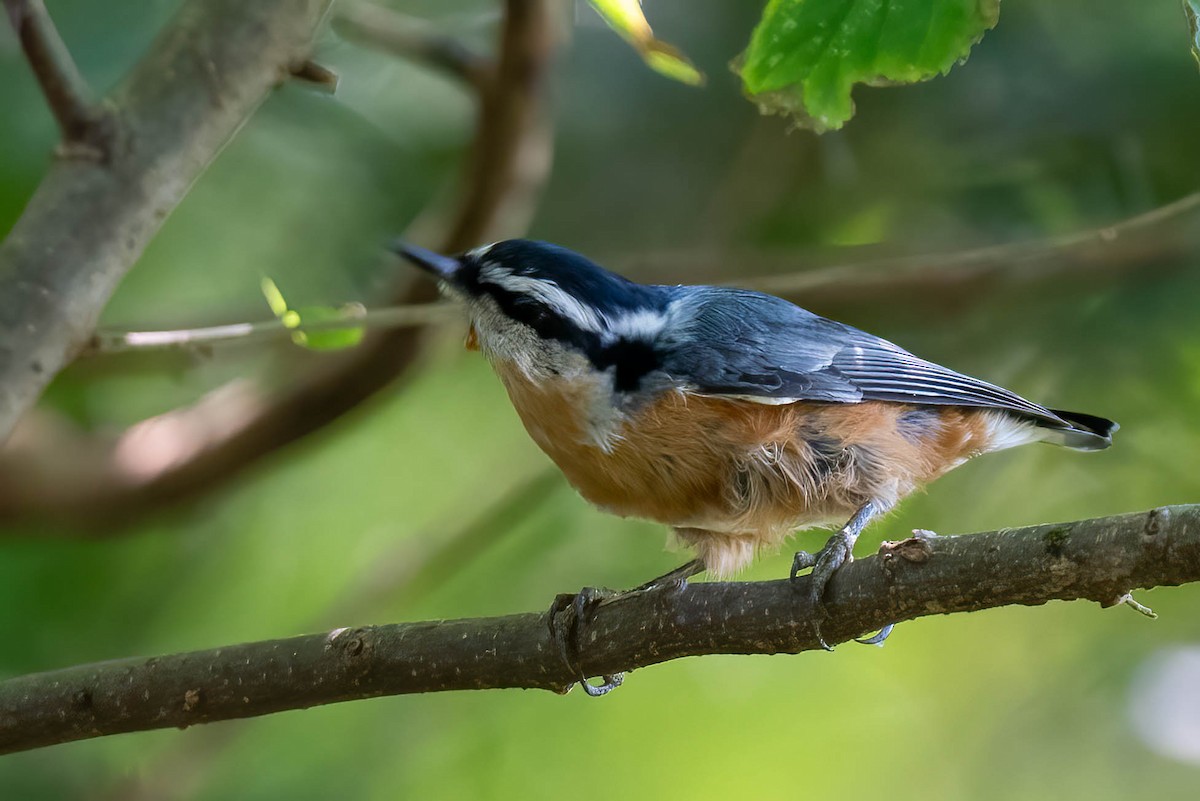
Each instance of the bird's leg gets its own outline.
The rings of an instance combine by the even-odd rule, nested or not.
[[[588,682],[581,666],[581,653],[586,631],[597,609],[602,605],[637,593],[648,592],[664,588],[683,589],[688,579],[704,570],[703,561],[696,559],[633,589],[620,593],[588,587],[575,594],[561,594],[557,596],[548,611],[548,626],[561,660],[571,673],[578,677],[578,682],[589,696],[598,697],[606,694],[622,684],[624,674],[604,675],[602,685],[593,685]],[[565,626],[559,618],[570,609],[570,618]]]
[[[854,544],[862,531],[879,511],[873,502],[867,501],[840,530],[830,537],[823,548],[815,555],[801,550],[795,554],[789,577],[795,581],[800,571],[811,567],[812,571],[809,577],[809,595],[814,616],[814,628],[819,644],[826,650],[832,650],[820,634],[820,622],[826,615],[823,599],[828,583],[836,571],[844,564],[853,560],[852,552]],[[890,632],[890,628],[878,638],[869,638],[872,644],[882,642]]]

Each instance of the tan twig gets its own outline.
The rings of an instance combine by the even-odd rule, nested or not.
[[[756,252],[729,254],[684,253],[621,259],[627,273],[654,272],[667,284],[683,280],[706,260],[719,260],[724,269],[774,266],[789,271],[720,282],[795,298],[836,299],[864,304],[900,291],[926,287],[938,301],[947,287],[975,286],[988,278],[1012,284],[1060,281],[1076,272],[1097,274],[1096,260],[1132,269],[1152,257],[1163,260],[1191,243],[1163,229],[1193,215],[1200,207],[1200,193],[1194,193],[1157,209],[1101,228],[1033,241],[995,245],[952,252],[881,258],[798,271],[794,267],[809,260],[803,252],[778,256]],[[294,330],[314,331],[342,328],[351,323],[375,330],[457,322],[462,318],[450,304],[416,304],[369,310],[344,322],[334,320],[288,328],[277,320],[189,329],[157,331],[99,331],[85,354],[90,355],[280,340]],[[1143,237],[1157,231],[1152,251],[1137,243],[1129,251],[1121,248],[1130,240]]]

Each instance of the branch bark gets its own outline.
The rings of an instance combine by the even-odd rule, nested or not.
[[[59,160],[54,163],[0,249],[0,419],[0,443],[6,440],[18,418],[33,404],[47,383],[90,337],[98,316],[119,282],[200,173],[294,63],[303,62],[331,0],[189,0],[144,57],[106,101],[114,117],[113,143],[104,161]]]
[[[558,657],[545,612],[498,617],[364,627],[160,657],[119,660],[18,677],[0,683],[0,754],[123,732],[191,725],[386,695],[470,689],[533,688],[565,692],[576,678]],[[881,546],[879,553],[843,567],[830,583],[822,632],[829,642],[842,642],[883,625],[928,615],[966,612],[1005,605],[1040,605],[1052,600],[1094,600],[1107,607],[1127,600],[1130,589],[1183,584],[1200,580],[1200,505],[1186,505],[1104,518],[951,537],[914,538]],[[588,625],[581,661],[586,675],[610,674],[701,654],[797,653],[819,648],[812,629],[813,616],[802,577],[796,587],[787,580],[750,583],[702,583],[619,595],[599,605]]]

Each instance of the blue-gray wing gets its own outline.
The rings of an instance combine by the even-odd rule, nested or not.
[[[1056,414],[1005,389],[919,358],[896,345],[854,328],[818,316],[777,297],[749,291],[708,287],[682,287],[673,306],[674,331],[665,342],[664,370],[677,383],[703,394],[729,395],[770,402],[805,400],[851,403],[866,400],[1005,409],[1056,424],[1064,424]]]

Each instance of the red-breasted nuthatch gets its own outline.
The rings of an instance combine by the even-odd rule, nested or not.
[[[1048,409],[1007,390],[922,359],[886,340],[816,315],[775,296],[730,287],[642,285],[613,274],[568,249],[533,241],[510,239],[450,258],[401,242],[394,249],[438,278],[445,293],[466,303],[471,329],[470,337],[493,364],[529,434],[585,498],[605,511],[667,523],[694,550],[703,569],[719,579],[737,572],[763,550],[777,548],[795,529],[843,524],[815,557],[800,551],[791,573],[813,566],[811,589],[817,607],[831,574],[850,557],[857,536],[872,519],[892,509],[903,497],[976,455],[1040,440],[1084,451],[1107,448],[1117,424],[1097,416]]]

